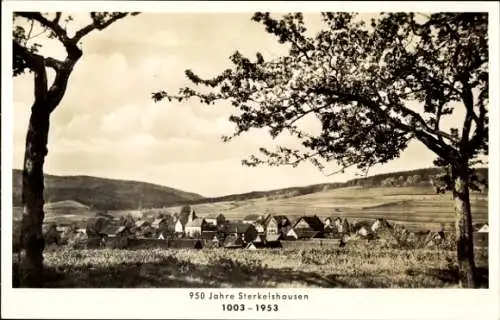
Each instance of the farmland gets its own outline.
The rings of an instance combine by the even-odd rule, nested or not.
[[[454,220],[454,203],[449,194],[443,195],[436,195],[431,187],[382,187],[372,188],[352,187],[333,189],[295,197],[276,199],[263,198],[240,201],[199,204],[191,206],[200,217],[213,213],[221,213],[229,219],[239,219],[248,214],[261,214],[267,212],[286,215],[290,218],[306,215],[318,215],[321,219],[330,216],[338,216],[356,220],[361,219],[372,219],[383,218],[399,224],[403,224],[409,229],[424,229],[437,227],[442,223],[446,225],[452,224]],[[488,203],[487,194],[474,193],[470,196],[474,223],[483,223],[488,221]],[[181,207],[173,207],[168,209],[173,212],[179,212]]]
[[[111,249],[81,250],[72,250],[65,248],[49,249],[45,254],[48,279],[47,287],[240,287],[297,288],[301,287],[340,288],[457,288],[455,252],[437,249],[402,250],[383,247],[376,243],[358,243],[352,242],[347,248],[312,248],[296,250],[263,249],[256,251],[247,250],[205,249],[199,251],[186,249],[176,250],[149,249],[145,250],[115,250]],[[476,250],[476,260],[483,278],[483,287],[487,286],[487,250]]]
[[[374,188],[352,187],[332,189],[309,194],[286,198],[270,199],[266,197],[255,199],[198,204],[190,206],[196,211],[198,216],[204,217],[208,215],[221,213],[229,219],[240,219],[249,214],[259,214],[270,213],[287,215],[291,219],[303,215],[318,215],[321,219],[331,216],[338,216],[347,218],[351,221],[382,218],[404,225],[411,230],[437,228],[442,224],[449,226],[454,222],[454,203],[449,194],[441,195],[436,195],[431,187],[425,186],[418,187],[378,187]],[[45,204],[46,222],[67,223],[76,223],[84,226],[87,219],[95,215],[96,211],[75,201],[61,201]],[[484,223],[488,221],[488,199],[487,194],[471,193],[471,203],[474,223]],[[107,212],[116,217],[122,216],[129,213],[138,218],[141,214],[140,210],[115,210]],[[15,220],[20,219],[22,211],[20,207],[15,207],[13,214]],[[162,209],[171,213],[180,212],[181,206]]]

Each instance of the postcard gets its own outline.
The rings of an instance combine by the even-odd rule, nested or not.
[[[2,318],[46,318],[381,319],[439,318],[456,319],[499,319],[498,117],[498,63],[499,7],[498,3],[418,2],[222,2],[88,1],[63,2],[3,1],[2,14]]]

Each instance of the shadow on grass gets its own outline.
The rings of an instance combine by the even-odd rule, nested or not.
[[[322,274],[315,272],[307,272],[289,268],[268,268],[261,265],[241,264],[229,259],[219,259],[210,264],[195,264],[189,261],[180,260],[175,257],[169,256],[157,262],[151,263],[136,262],[105,265],[90,265],[50,267],[45,269],[45,283],[44,287],[49,288],[210,288],[236,287],[244,288],[303,287],[338,288],[381,288],[390,287],[392,282],[398,287],[422,287],[421,278],[431,283],[430,287],[445,287],[458,284],[458,270],[448,269],[406,270],[406,278],[399,281],[392,279],[390,275],[355,276],[344,274]],[[482,288],[488,288],[488,268],[480,267],[478,273]],[[14,264],[13,283],[14,287],[19,287],[17,264]]]
[[[451,268],[445,269],[433,268],[425,271],[409,269],[406,272],[407,275],[413,276],[422,275],[435,278],[440,281],[444,283],[449,285],[458,284],[459,280],[459,275],[458,268]],[[478,279],[479,288],[485,289],[489,287],[489,280],[488,267],[476,267],[476,275]]]
[[[275,287],[293,283],[300,287],[348,287],[348,284],[338,280],[335,275],[324,276],[311,272],[303,272],[286,268],[276,269],[259,267],[255,268],[238,266],[194,264],[190,262],[181,261],[173,257],[169,257],[163,261],[155,263],[125,263],[107,266],[89,266],[58,268],[46,268],[44,272],[45,288],[142,288],[146,287],[163,288],[172,288],[197,287],[201,288],[242,287],[250,288],[269,287]],[[13,287],[19,287],[18,274],[18,267],[16,263],[13,267]]]

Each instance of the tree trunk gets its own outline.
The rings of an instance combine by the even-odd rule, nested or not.
[[[36,101],[33,105],[26,138],[25,152],[23,172],[22,195],[23,212],[22,223],[22,243],[25,254],[21,263],[21,281],[20,285],[23,287],[40,287],[43,283],[43,251],[45,245],[42,230],[42,226],[44,218],[44,177],[43,168],[45,157],[47,153],[47,145],[49,126],[50,110],[50,102],[45,100],[43,101]]]
[[[469,189],[468,167],[463,167],[458,169],[453,169],[453,174],[452,174],[454,183],[453,190],[453,198],[455,202],[455,221],[456,233],[457,253],[459,272],[459,285],[464,288],[473,288],[477,287],[477,282],[474,257],[473,232],[471,211]]]

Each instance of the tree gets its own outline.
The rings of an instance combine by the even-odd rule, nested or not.
[[[308,160],[323,171],[328,163],[336,163],[341,171],[354,166],[365,172],[375,164],[385,163],[398,157],[412,140],[418,140],[436,155],[435,164],[449,169],[448,175],[453,182],[450,188],[455,199],[457,246],[460,286],[475,287],[475,269],[472,236],[472,222],[469,195],[470,181],[480,156],[488,154],[488,16],[484,13],[434,13],[430,15],[410,13],[382,13],[367,23],[354,13],[322,13],[324,28],[313,36],[309,36],[301,13],[288,14],[279,20],[266,13],[255,13],[252,19],[264,25],[267,32],[275,35],[279,42],[288,45],[289,54],[266,61],[261,53],[257,53],[254,62],[237,51],[230,58],[235,66],[210,79],[203,79],[190,70],[185,71],[187,76],[195,85],[202,85],[209,90],[196,90],[190,87],[181,88],[177,94],[170,94],[165,91],[156,92],[151,95],[155,102],[166,98],[180,101],[195,98],[207,104],[228,100],[236,110],[228,119],[237,125],[232,135],[223,138],[228,141],[254,128],[267,128],[274,139],[284,133],[296,138],[300,147],[279,146],[274,150],[260,148],[263,158],[252,155],[242,163],[253,167],[259,164],[295,166]],[[313,134],[301,128],[301,119],[310,116],[316,117],[321,124],[321,133]],[[448,130],[444,128],[442,120],[459,112],[465,113],[463,123]]]
[[[182,207],[180,212],[179,215],[179,219],[180,219],[182,224],[185,225],[189,219],[189,217],[191,214],[191,207],[188,205],[186,205]]]
[[[216,225],[218,230],[224,228],[226,224],[226,220],[225,216],[221,213],[216,216]]]
[[[14,77],[23,73],[27,70],[34,74],[34,101],[32,106],[26,138],[25,153],[23,169],[22,202],[24,211],[22,225],[23,248],[26,252],[22,265],[23,286],[37,287],[43,284],[43,254],[44,245],[42,231],[42,225],[44,217],[43,204],[44,179],[43,166],[47,150],[50,115],[60,103],[65,93],[69,79],[74,67],[84,53],[78,45],[84,37],[96,30],[103,30],[118,20],[126,17],[130,13],[112,12],[90,12],[91,23],[80,29],[72,37],[68,33],[65,26],[74,18],[60,12],[56,12],[51,15],[38,12],[14,12],[13,42],[13,73]],[[56,40],[65,47],[66,55],[65,60],[60,60],[39,54],[40,43],[36,43],[34,39],[40,35],[44,35]],[[53,82],[49,85],[47,75],[47,67],[56,72]],[[41,33],[32,35],[35,26],[41,29]]]
[[[105,230],[111,226],[112,224],[112,219],[110,219],[101,215],[97,214],[95,216],[87,221],[86,230],[86,234],[90,237],[100,237],[104,234]]]

